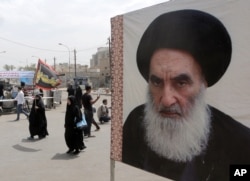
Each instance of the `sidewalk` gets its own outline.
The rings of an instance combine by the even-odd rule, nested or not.
[[[46,111],[46,115],[48,120],[48,127],[49,135],[46,139],[32,141],[26,140],[29,135],[28,122],[25,116],[21,114],[20,121],[12,121],[16,119],[16,114],[9,114],[0,116],[0,143],[1,147],[0,152],[0,173],[2,181],[32,181],[36,180],[43,181],[80,181],[110,181],[110,127],[110,123],[102,124],[99,126],[101,127],[100,131],[94,132],[95,128],[92,124],[92,134],[97,137],[85,139],[86,149],[76,156],[69,155],[65,153],[68,149],[66,146],[64,139],[64,119],[66,107],[66,92],[63,90],[62,100],[62,104],[53,109]],[[130,180],[141,181],[162,181],[167,179],[148,173],[119,162],[115,162],[115,181],[126,181]],[[101,95],[101,97],[95,105],[97,108],[101,103],[102,99],[107,98],[108,100],[108,105],[110,105],[110,96]],[[93,94],[93,98],[97,97]]]

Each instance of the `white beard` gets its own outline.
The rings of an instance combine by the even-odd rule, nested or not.
[[[163,118],[159,113],[154,110],[158,109],[154,104],[152,99],[150,93],[148,93],[148,101],[144,110],[145,114],[144,123],[145,121],[146,137],[146,141],[149,147],[160,156],[164,157],[177,162],[186,162],[192,160],[193,157],[199,155],[206,148],[208,140],[210,129],[210,111],[208,107],[205,102],[204,96],[205,92],[204,86],[200,91],[199,95],[196,96],[192,102],[190,100],[190,108],[188,112],[188,115],[179,119]],[[180,109],[183,113],[186,111]]]

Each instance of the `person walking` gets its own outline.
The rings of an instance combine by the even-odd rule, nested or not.
[[[84,130],[84,135],[90,137],[95,137],[91,135],[91,126],[93,122],[93,109],[92,105],[97,102],[100,97],[99,94],[95,100],[93,100],[92,96],[90,94],[92,89],[91,86],[86,86],[85,88],[86,92],[83,94],[82,99],[82,105],[83,103],[85,117],[88,125],[87,129]]]
[[[70,84],[67,89],[68,95],[68,96],[72,96],[70,95],[74,96],[75,92],[75,90],[74,90],[72,85]]]
[[[26,114],[24,115],[28,118],[27,119],[29,118],[29,114],[23,110],[23,104],[25,104],[24,94],[21,87],[19,85],[18,89],[18,93],[16,97],[15,98],[16,102],[17,100],[17,117],[15,121],[18,121],[20,118],[20,113]]]
[[[81,86],[80,88],[79,84],[76,84],[75,97],[77,106],[81,109],[82,107],[82,100],[81,99],[83,94],[82,91]]]
[[[69,96],[67,100],[67,105],[66,110],[64,128],[65,126],[65,132],[64,137],[65,135],[65,140],[66,144],[69,149],[66,153],[68,154],[71,153],[76,154],[74,155],[79,154],[80,150],[82,150],[86,148],[86,147],[83,141],[83,137],[82,130],[76,128],[76,123],[82,120],[82,115],[81,111],[77,105],[76,106],[76,101],[74,96]]]
[[[47,120],[45,112],[45,108],[41,95],[37,94],[34,99],[33,102],[29,118],[29,127],[30,135],[29,139],[34,139],[34,135],[38,135],[39,139],[45,138],[48,134],[49,136],[47,129]]]
[[[100,127],[97,123],[94,118],[94,113],[96,113],[96,109],[93,105],[92,107],[93,111],[93,117],[92,124],[96,127],[95,131],[99,131],[100,129]]]
[[[4,85],[0,83],[0,100],[2,100],[4,96],[3,86]],[[2,112],[3,111],[2,106],[2,102],[0,102],[0,112]],[[1,115],[1,114],[0,113],[0,115]]]

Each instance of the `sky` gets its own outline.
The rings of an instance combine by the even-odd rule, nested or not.
[[[4,70],[3,65],[13,65],[17,67],[34,64],[36,64],[38,59],[46,60],[47,63],[53,65],[55,58],[56,63],[68,63],[70,53],[70,63],[74,63],[74,57],[73,50],[76,49],[76,62],[83,65],[89,65],[92,55],[96,53],[98,47],[103,47],[108,46],[108,39],[111,35],[110,19],[115,16],[130,12],[161,3],[167,0],[78,0],[0,0],[0,70]],[[59,46],[59,43],[64,44]]]

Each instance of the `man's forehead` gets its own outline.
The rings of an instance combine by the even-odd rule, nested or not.
[[[197,62],[192,55],[187,52],[175,49],[170,49],[164,48],[166,49],[160,49],[156,51],[155,52],[151,58],[150,65],[150,72],[166,73],[177,74],[182,74],[186,72],[187,73],[201,74],[201,70],[202,71],[200,66]]]

